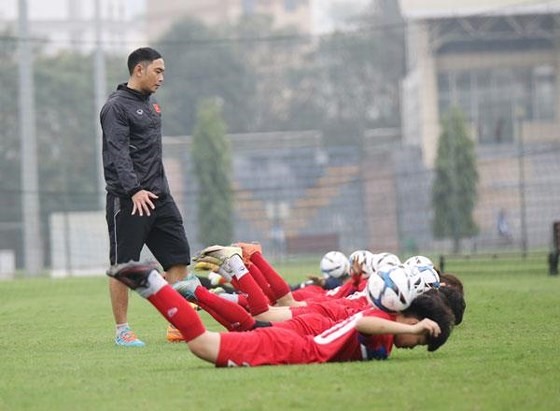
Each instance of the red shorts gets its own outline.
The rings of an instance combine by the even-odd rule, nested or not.
[[[295,332],[286,328],[273,326],[274,327],[261,328],[248,332],[237,332],[221,333],[220,349],[215,365],[219,367],[250,366],[293,364],[301,364],[319,362],[319,358],[315,355],[314,345],[312,337],[302,336]]]
[[[357,322],[364,316],[374,316],[394,320],[394,317],[379,310],[370,309],[359,313],[343,321],[337,322],[316,336],[310,335],[301,335],[295,330],[301,327],[300,320],[290,321],[282,326],[274,326],[266,328],[258,328],[253,331],[222,333],[218,357],[215,363],[217,367],[234,366],[248,366],[321,363],[331,361],[355,361],[373,359],[386,359],[390,353],[393,341],[393,335],[375,335],[367,336],[359,334],[355,327]],[[320,315],[315,314],[315,327],[320,327],[320,324],[326,325],[325,320],[320,320]]]

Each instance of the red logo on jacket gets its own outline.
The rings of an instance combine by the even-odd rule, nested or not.
[[[158,103],[153,103],[153,107],[154,109],[158,114],[162,112],[161,111],[160,107]]]

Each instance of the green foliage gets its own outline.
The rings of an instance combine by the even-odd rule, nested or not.
[[[216,96],[222,99],[224,118],[230,132],[322,129],[330,142],[360,144],[363,131],[369,128],[398,126],[400,121],[399,108],[399,83],[404,71],[404,32],[393,2],[384,2],[382,15],[376,14],[354,19],[354,31],[322,36],[319,43],[291,28],[275,29],[267,17],[259,15],[245,17],[232,27],[206,27],[202,23],[190,20],[180,21],[162,37],[156,46],[162,53],[166,61],[166,85],[159,93],[166,113],[165,135],[183,135],[192,133],[195,120],[197,102],[202,99]]]
[[[36,60],[35,71],[36,99],[36,116],[40,185],[42,189],[41,203],[45,213],[64,210],[69,211],[97,209],[98,204],[95,200],[97,193],[97,167],[96,124],[98,117],[95,113],[94,100],[83,96],[93,96],[92,78],[93,80],[92,63],[79,54],[65,53],[55,57],[44,57]]]
[[[18,68],[16,58],[16,53],[15,42],[2,39],[0,51],[0,79],[2,86],[2,93],[0,93],[0,184],[3,193],[8,193],[7,197],[17,197],[17,190],[19,186],[20,173],[19,158],[20,143],[18,121]],[[5,221],[15,221],[17,214],[13,214]],[[14,212],[19,211],[19,205],[17,208],[10,210]],[[4,216],[0,216],[0,221],[2,221]],[[2,204],[7,204],[2,199]],[[0,207],[3,210],[8,210],[3,207]]]
[[[310,39],[298,32],[296,28],[288,27],[279,29],[275,27],[270,16],[256,14],[243,17],[230,31],[235,39],[235,49],[242,59],[253,67],[256,90],[253,100],[253,110],[250,114],[251,118],[250,126],[252,130],[260,131],[299,130],[316,129],[321,122],[321,116],[317,111],[317,106],[309,101],[311,91],[306,84],[309,67],[306,60],[306,55],[310,46]]]
[[[48,217],[54,212],[65,211],[98,210],[98,203],[96,125],[98,117],[94,106],[91,57],[75,53],[64,53],[54,56],[40,56],[40,50],[36,50],[37,54],[34,60],[34,97],[39,187],[43,233],[47,232]],[[0,187],[7,195],[0,202],[0,223],[5,222],[16,224],[21,221],[21,175],[20,154],[21,144],[18,121],[18,67],[16,43],[4,42],[0,55],[0,80],[3,85],[3,92],[0,97]],[[20,242],[15,240],[19,235],[19,229],[0,237],[0,248],[15,249],[18,256],[22,255]],[[114,77],[114,67],[108,64],[107,75]],[[45,234],[43,240],[47,245],[50,237]],[[121,66],[125,67],[125,61],[120,61]],[[119,80],[125,81],[126,77]]]
[[[234,43],[222,39],[227,34],[214,30],[210,30],[200,23],[192,20],[183,20],[175,24],[160,40],[155,46],[162,54],[166,63],[165,84],[158,94],[165,110],[164,135],[190,135],[193,131],[196,119],[197,104],[201,99],[219,97],[223,103],[223,116],[230,132],[246,131],[251,117],[253,96],[255,92],[255,79],[250,67],[235,50]]]
[[[232,170],[230,145],[226,137],[226,128],[221,116],[220,106],[217,100],[205,99],[199,104],[195,129],[193,135],[192,158],[199,189],[197,200],[198,209],[199,241],[204,244],[228,244],[232,242],[233,236],[233,198],[230,175]]]
[[[112,344],[113,328],[105,278],[31,279],[0,282],[1,305],[0,350],[2,354],[2,372],[0,376],[0,410],[115,410],[124,409],[147,410],[163,409],[216,410],[365,410],[549,410],[560,409],[557,387],[560,376],[560,348],[554,321],[560,317],[560,307],[557,303],[560,286],[559,278],[546,275],[546,265],[544,257],[539,265],[524,266],[524,260],[516,259],[502,266],[520,266],[514,275],[492,260],[449,262],[449,269],[463,279],[466,288],[467,306],[464,322],[456,328],[447,344],[434,353],[427,353],[424,349],[396,350],[388,361],[227,369],[217,369],[192,355],[184,344],[170,344],[165,341],[166,323],[152,306],[133,293],[130,299],[130,324],[148,346],[140,349],[117,348]],[[202,320],[213,330],[223,330],[211,317],[201,311]],[[299,270],[299,279],[303,278],[310,266],[306,265]],[[297,276],[297,267],[291,263],[288,269]],[[277,266],[282,274],[287,266]]]
[[[0,198],[0,226],[5,227],[0,232],[0,249],[13,249],[15,244],[19,244],[21,235],[20,229],[16,224],[21,221],[22,215],[20,180],[21,171],[20,162],[20,144],[18,119],[18,68],[16,58],[16,42],[9,39],[6,32],[6,38],[0,38],[0,84],[2,84],[2,93],[0,93],[0,189],[3,194]]]
[[[433,224],[433,230],[435,238],[451,238],[454,242],[454,251],[458,252],[460,248],[460,239],[476,235],[479,230],[473,218],[473,212],[477,199],[477,193],[478,173],[476,167],[476,160],[473,141],[468,135],[463,115],[459,109],[453,108],[443,117],[442,126],[442,132],[438,141],[437,157],[435,168],[436,174],[432,194],[432,203],[435,213]]]
[[[355,30],[348,32],[337,32],[323,37],[312,58],[317,64],[312,74],[315,84],[313,101],[325,115],[323,129],[330,141],[347,143],[352,140],[359,145],[365,129],[379,127],[394,127],[400,125],[399,102],[399,85],[404,72],[404,31],[395,2],[384,2],[378,14],[355,17]]]

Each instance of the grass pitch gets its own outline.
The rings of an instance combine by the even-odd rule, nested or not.
[[[144,348],[129,349],[113,346],[113,328],[106,281],[103,277],[54,280],[41,278],[0,282],[0,410],[169,410],[173,409],[204,410],[366,410],[560,410],[559,381],[560,377],[560,277],[549,276],[544,257],[537,260],[511,258],[507,260],[447,261],[445,270],[460,275],[466,287],[467,309],[463,324],[456,328],[447,344],[433,354],[420,347],[413,350],[394,350],[389,361],[229,369],[218,369],[194,357],[183,343],[171,344],[165,341],[166,323],[149,303],[132,293],[129,319],[134,329],[147,344]],[[278,266],[279,270],[295,282],[316,269],[313,264]],[[205,314],[201,314],[209,328],[220,330],[220,326]]]

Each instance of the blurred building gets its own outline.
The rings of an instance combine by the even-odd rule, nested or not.
[[[361,201],[347,201],[362,197],[362,181],[367,170],[360,167],[360,151],[354,147],[326,147],[319,131],[297,131],[242,134],[230,134],[233,161],[232,178],[234,192],[235,236],[238,241],[259,241],[269,251],[280,247],[275,243],[281,241],[281,250],[285,255],[322,253],[332,249],[349,251],[361,248],[370,241],[368,230],[363,229],[369,224]],[[164,141],[164,155],[170,185],[179,206],[188,216],[185,223],[192,249],[203,247],[195,216],[199,213],[197,202],[199,188],[196,181],[191,156],[192,138],[187,136],[167,137]]]
[[[560,1],[476,0],[460,0],[452,2],[437,0],[400,0],[401,11],[407,23],[407,75],[403,85],[403,105],[402,118],[404,139],[406,143],[422,147],[426,165],[431,166],[434,161],[441,117],[452,106],[459,106],[466,115],[474,137],[479,146],[511,146],[516,140],[516,132],[534,140],[557,138],[554,131],[559,129],[558,76],[560,57],[557,38],[560,27]],[[523,128],[517,131],[517,125]]]
[[[432,169],[435,163],[441,120],[450,107],[459,107],[465,115],[476,148],[479,185],[475,218],[481,230],[476,246],[480,248],[496,245],[496,216],[505,209],[514,225],[516,240],[523,246],[549,243],[550,223],[558,219],[558,165],[560,161],[560,119],[559,88],[560,53],[558,38],[560,27],[560,1],[514,0],[457,0],[452,2],[441,0],[400,0],[401,11],[406,23],[407,35],[407,72],[402,87],[402,103],[401,108],[403,143],[421,149],[424,165]]]
[[[28,13],[28,27],[30,35],[45,53],[54,54],[62,50],[71,50],[83,53],[90,53],[96,45],[96,29],[100,30],[100,41],[107,53],[126,53],[135,48],[145,44],[145,35],[142,2],[131,0],[54,0],[46,2],[41,0],[27,0]],[[18,19],[18,1],[0,0],[0,30],[17,35]],[[96,25],[96,7],[99,7],[99,26]]]
[[[147,21],[148,33],[150,40],[157,39],[167,31],[176,21],[186,18],[190,18],[202,21],[206,25],[213,26],[224,24],[235,24],[241,17],[258,14],[272,16],[273,28],[295,27],[300,33],[309,33],[311,29],[311,15],[310,0],[268,0],[264,1],[252,0],[192,0],[188,1],[176,0],[147,0]]]

